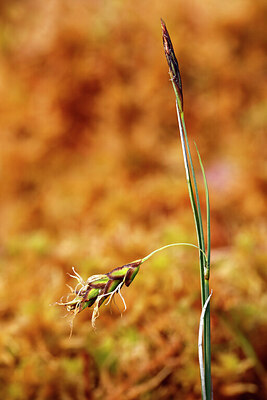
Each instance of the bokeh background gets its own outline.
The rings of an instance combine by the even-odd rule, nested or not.
[[[200,388],[197,352],[197,336],[200,311],[200,293],[197,251],[189,248],[174,248],[156,255],[142,267],[133,284],[123,292],[128,307],[122,318],[117,307],[102,307],[96,333],[91,328],[91,310],[87,309],[76,317],[71,339],[69,321],[63,308],[51,305],[69,292],[66,283],[74,284],[67,274],[73,265],[85,279],[92,274],[107,272],[115,267],[144,256],[157,247],[176,241],[196,242],[193,219],[188,196],[178,135],[174,98],[162,46],[160,16],[166,21],[179,60],[183,83],[186,122],[193,151],[193,139],[197,142],[206,170],[210,189],[212,230],[212,370],[215,399],[267,399],[267,362],[266,178],[267,72],[267,3],[263,0],[202,1],[192,0],[74,0],[2,0],[0,4],[0,171],[1,177],[0,206],[0,397],[4,400],[46,399],[83,400],[127,400],[200,399]],[[193,152],[199,179],[201,175]],[[124,309],[118,298],[118,309]]]

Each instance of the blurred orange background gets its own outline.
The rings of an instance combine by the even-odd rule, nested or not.
[[[215,399],[267,399],[267,349],[266,194],[267,58],[267,3],[263,0],[201,1],[59,0],[2,0],[0,6],[0,171],[1,175],[0,210],[0,319],[0,397],[7,400],[50,399],[130,400],[197,399],[201,398],[197,350],[197,337],[200,312],[200,292],[197,251],[189,248],[170,249],[156,255],[142,267],[133,284],[122,291],[128,307],[121,319],[117,307],[101,307],[96,333],[91,328],[91,310],[87,309],[76,317],[71,339],[68,318],[62,318],[66,312],[58,306],[50,306],[69,292],[65,285],[74,283],[67,274],[73,265],[84,279],[93,274],[102,273],[146,255],[156,248],[172,242],[196,242],[195,229],[186,185],[175,110],[175,102],[162,45],[160,17],[165,20],[179,61],[183,81],[185,117],[199,183],[202,179],[192,140],[197,142],[205,167],[210,190],[212,234],[212,370]],[[118,299],[118,308],[122,311],[123,306]],[[200,190],[204,208],[204,192]]]

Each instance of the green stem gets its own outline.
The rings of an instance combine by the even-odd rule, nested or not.
[[[206,204],[207,222],[207,255],[208,263],[207,267],[209,270],[210,266],[210,252],[211,248],[210,239],[210,208],[209,193],[207,181],[205,172],[201,157],[197,147],[196,143],[194,142],[198,156],[200,165],[202,172],[204,183],[206,200]]]
[[[204,350],[205,378],[207,399],[210,400],[211,398],[212,385],[211,382],[211,354],[210,331],[210,306],[208,303],[207,309],[204,320]],[[187,135],[184,117],[184,113],[182,111],[181,116],[183,125],[183,129],[191,168],[196,196],[197,207],[199,219],[200,244],[200,248],[205,252],[205,245],[203,229],[202,218],[198,190],[191,154]],[[208,258],[207,273],[207,277],[204,270],[204,299],[202,297],[202,306],[204,300],[204,304],[209,296],[209,271],[210,249],[210,218],[209,201],[207,201],[207,222],[208,224],[207,239],[209,242],[207,248]],[[205,269],[203,264],[204,260],[201,252],[200,255],[200,265],[202,270]]]
[[[179,128],[182,147],[184,159],[184,163],[186,172],[186,177],[191,204],[193,212],[197,236],[198,245],[201,250],[200,252],[199,250],[200,270],[201,294],[202,305],[204,307],[205,299],[204,270],[205,265],[204,260],[202,254],[205,253],[205,245],[203,249],[203,243],[201,239],[201,229],[202,223],[200,224],[198,211],[194,197],[194,194],[191,179],[188,161],[187,157],[186,146],[185,142],[184,133],[181,121],[181,112],[179,106],[176,100],[176,105],[178,121]]]
[[[207,207],[207,222],[208,226],[207,237],[207,251],[208,257],[204,259],[203,254],[205,251],[205,244],[201,211],[198,190],[195,173],[194,169],[188,140],[183,111],[179,95],[173,80],[172,82],[176,98],[176,104],[179,128],[182,146],[183,155],[186,173],[186,177],[194,218],[197,236],[199,250],[200,272],[201,292],[202,308],[209,296],[209,274],[210,252],[210,221],[209,202],[206,195]],[[205,381],[207,400],[212,398],[211,367],[210,333],[210,307],[208,304],[204,320],[204,353],[205,375]],[[189,163],[193,177],[193,184],[192,186]],[[194,191],[195,189],[196,201],[194,197]],[[205,260],[209,261],[205,266]],[[188,152],[189,164],[187,157]],[[205,280],[206,272],[208,273]]]
[[[156,253],[165,249],[168,248],[176,246],[186,246],[193,247],[201,251],[202,251],[199,247],[193,244],[189,243],[171,243],[173,244],[166,245],[162,247],[155,250],[148,255],[142,259],[142,263],[146,261],[152,256]],[[204,253],[205,258],[206,258],[206,254]]]
[[[208,186],[204,168],[201,158],[200,154],[196,145],[195,144],[202,172],[204,183],[206,199],[207,215],[207,269],[205,275],[205,298],[209,297],[209,287],[210,265],[210,207]],[[205,316],[205,326],[204,334],[205,348],[205,363],[206,379],[206,383],[208,387],[207,389],[210,394],[212,392],[211,375],[211,343],[210,339],[211,335],[210,332],[210,305],[208,305],[207,310]]]
[[[205,319],[206,310],[209,304],[210,299],[212,295],[212,290],[211,293],[208,297],[202,309],[200,320],[199,328],[198,345],[199,358],[200,372],[201,382],[202,392],[202,396],[203,400],[207,400],[206,393],[205,372],[205,369],[203,363],[203,354],[202,345],[203,327]]]
[[[208,304],[205,316],[204,323],[204,350],[205,358],[204,356],[205,370],[205,377],[206,387],[207,399],[210,400],[211,398],[212,390],[211,369],[211,342],[210,321],[210,304]],[[205,280],[205,298],[208,298],[210,294],[209,291],[209,280]]]
[[[182,111],[181,116],[181,118],[183,127],[184,137],[185,135],[186,145],[187,149],[192,173],[194,186],[196,197],[197,208],[199,220],[199,225],[200,241],[201,245],[200,246],[203,251],[205,251],[205,245],[203,229],[202,217],[201,212],[199,196],[195,173],[192,160],[188,138],[185,123],[184,117],[184,113]],[[202,265],[204,268],[203,263],[203,257],[201,253],[200,256],[202,259]],[[204,306],[204,304],[207,298],[205,296],[204,302],[202,302],[202,306]]]

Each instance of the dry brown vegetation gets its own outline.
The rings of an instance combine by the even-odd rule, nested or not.
[[[144,256],[159,246],[176,241],[195,242],[195,232],[185,180],[176,120],[174,97],[162,48],[160,16],[167,22],[179,60],[183,80],[185,116],[191,141],[196,140],[204,162],[210,187],[212,234],[212,373],[215,399],[266,399],[267,338],[266,205],[266,94],[267,6],[264,0],[207,1],[157,0],[150,1],[36,0],[2,0],[0,4],[0,141],[1,206],[0,211],[0,319],[0,398],[6,400],[85,400],[127,400],[200,399],[200,384],[197,357],[197,334],[200,311],[200,295],[197,251],[187,248],[169,250],[156,256],[143,266],[133,284],[123,290],[128,308],[121,319],[117,308],[102,307],[96,333],[90,328],[91,311],[87,310],[76,317],[73,335],[69,340],[69,326],[60,308],[48,306],[69,291],[64,283],[72,283],[67,274],[73,265],[83,278],[96,273],[104,273],[120,265]]]

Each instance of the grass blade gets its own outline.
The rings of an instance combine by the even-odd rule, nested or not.
[[[192,173],[194,187],[195,191],[197,208],[199,220],[199,227],[200,243],[200,247],[204,252],[205,250],[205,243],[203,229],[202,217],[201,212],[199,196],[197,183],[191,155],[189,143],[186,129],[184,117],[184,113],[182,111],[181,116],[182,122],[184,135],[185,137],[186,145],[188,153],[191,171]],[[204,262],[202,255],[200,254],[202,266],[204,270]],[[205,296],[202,302],[202,306],[203,306],[206,299]]]
[[[207,268],[210,268],[210,251],[211,247],[210,240],[210,206],[209,193],[207,181],[205,172],[204,168],[199,151],[198,150],[196,143],[194,142],[198,156],[200,165],[202,172],[204,182],[205,194],[206,198],[207,218],[207,259],[208,263]]]
[[[193,212],[194,220],[196,229],[198,245],[201,250],[200,252],[199,250],[200,270],[201,294],[202,306],[203,306],[205,302],[205,295],[204,272],[204,268],[205,262],[202,254],[205,253],[205,245],[203,249],[203,243],[201,239],[201,225],[199,219],[199,215],[196,203],[194,196],[194,193],[191,180],[191,176],[189,166],[187,155],[186,145],[184,132],[182,124],[181,113],[179,106],[178,99],[176,101],[176,109],[177,113],[179,130],[180,134],[183,155],[185,168],[186,172],[186,177],[191,204]]]

